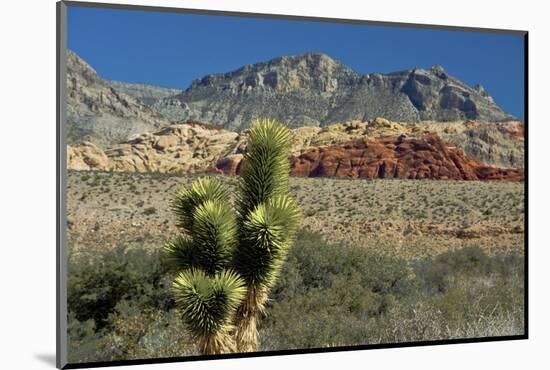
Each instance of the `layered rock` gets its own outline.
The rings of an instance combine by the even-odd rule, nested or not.
[[[407,139],[403,136],[394,136],[375,139],[359,139],[342,144],[332,146],[310,149],[298,156],[291,158],[292,171],[295,176],[312,177],[341,177],[370,179],[381,178],[455,180],[497,180],[522,181],[524,177],[524,171],[520,169],[505,169],[488,166],[481,162],[465,155],[461,149],[443,141],[436,134],[428,133],[419,138]]]
[[[464,138],[475,138],[471,143],[483,143],[479,148],[492,154],[501,153],[505,158],[507,152],[499,148],[501,144],[491,140],[499,134],[507,137],[508,142],[517,142],[517,152],[521,152],[523,141],[518,135],[522,127],[517,123],[488,125],[473,121],[439,124],[406,124],[378,118],[367,122],[353,121],[321,128],[307,127],[293,130],[294,139],[291,150],[294,172],[298,176],[324,176],[376,178],[380,177],[450,179],[475,180],[489,180],[498,179],[521,180],[523,171],[508,170],[489,165],[463,151],[451,140],[442,140],[441,136],[450,137],[459,142]],[[186,123],[173,124],[159,130],[142,134],[103,150],[89,142],[68,146],[68,168],[76,170],[106,170],[140,172],[212,172],[233,175],[240,171],[243,157],[247,147],[247,132],[237,133],[224,130],[209,124],[191,121]]]
[[[275,58],[269,61],[245,66],[233,72],[209,75],[194,81],[188,89],[182,91],[143,84],[133,84],[102,79],[87,63],[72,52],[67,53],[67,137],[70,144],[88,141],[102,148],[126,140],[133,135],[167,126],[171,123],[191,120],[209,122],[231,131],[242,132],[259,116],[278,119],[291,127],[322,127],[341,122],[357,121],[364,122],[382,116],[394,121],[405,122],[433,121],[437,123],[469,119],[479,121],[510,121],[511,116],[498,107],[482,85],[471,88],[456,78],[449,75],[439,65],[426,70],[418,68],[387,74],[361,74],[324,54],[316,53]]]
[[[346,178],[381,179],[393,178],[404,179],[461,180],[490,180],[523,181],[524,177],[524,169],[500,168],[489,166],[476,159],[466,156],[461,149],[442,140],[436,133],[426,133],[418,138],[407,139],[405,135],[382,137],[374,139],[364,138],[352,140],[345,143],[307,149],[300,154],[291,156],[291,171],[293,176],[310,177],[342,177]],[[242,156],[234,156],[224,158],[218,162],[214,172],[222,173],[228,175],[236,175],[242,167]]]
[[[117,90],[107,81],[98,76],[95,70],[75,54],[69,51],[67,55],[67,139],[69,144],[75,144],[84,141],[88,141],[100,147],[105,147],[128,139],[131,135],[153,130],[170,124],[169,120],[134,97]]]
[[[107,82],[117,91],[133,97],[143,104],[150,106],[152,105],[161,99],[170,97],[181,93],[181,90],[177,89],[159,87],[154,85],[138,83],[130,83],[111,80]]]
[[[294,139],[293,152],[297,153],[301,150],[311,146],[317,147],[337,144],[364,137],[374,138],[384,136],[394,136],[405,135],[409,137],[417,137],[426,132],[436,133],[445,140],[463,149],[467,155],[494,166],[520,168],[524,166],[524,151],[523,122],[519,121],[493,122],[469,121],[447,122],[429,122],[411,123],[395,122],[379,117],[368,121],[350,121],[321,128],[315,127],[302,127],[294,130]]]
[[[99,170],[103,171],[112,169],[109,157],[102,150],[92,143],[88,142],[84,142],[73,146],[67,145],[67,158],[68,168],[74,170]]]
[[[111,146],[104,151],[91,143],[86,143],[68,147],[68,168],[75,170],[85,170],[89,169],[115,171],[140,172],[191,172],[204,171],[214,166],[220,158],[230,154],[239,145],[238,134],[200,123],[192,122],[181,124],[174,124],[157,131],[141,134],[119,144]]]
[[[360,74],[323,53],[307,53],[303,55],[279,57],[269,61],[245,66],[233,72],[209,75],[194,81],[190,87],[178,95],[160,100],[152,106],[171,120],[197,119],[212,122],[232,131],[243,131],[258,115],[279,119],[292,127],[321,126],[353,120],[365,121],[380,116],[397,121],[415,122],[424,120],[447,121],[470,119],[489,121],[509,120],[512,116],[504,112],[481,85],[471,88],[458,79],[448,75],[440,65],[425,70],[420,68],[386,74]]]

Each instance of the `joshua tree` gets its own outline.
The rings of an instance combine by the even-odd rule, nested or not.
[[[236,309],[244,297],[245,289],[244,281],[230,267],[231,258],[236,244],[236,226],[234,214],[226,202],[228,194],[226,190],[217,179],[205,178],[197,180],[190,188],[178,190],[172,205],[178,219],[178,226],[185,232],[185,236],[181,235],[165,245],[167,261],[174,270],[180,272],[172,285],[176,302],[183,309],[183,317],[197,341],[201,352],[205,354],[212,354],[235,351],[235,343],[230,334],[233,328],[232,323]]]
[[[244,159],[239,185],[239,195],[237,201],[238,215],[237,219],[239,242],[235,250],[233,264],[234,268],[246,282],[247,289],[245,298],[238,309],[236,319],[236,342],[238,351],[255,351],[258,343],[256,326],[258,315],[263,312],[270,288],[274,285],[288,251],[293,241],[300,217],[299,209],[289,194],[288,181],[290,166],[288,158],[291,142],[290,130],[273,121],[265,120],[256,123],[249,131],[248,147]]]
[[[300,218],[299,208],[288,193],[289,162],[288,157],[291,142],[290,131],[275,121],[258,119],[249,131],[248,147],[244,159],[235,211],[228,204],[229,192],[217,178],[202,178],[194,182],[191,187],[178,190],[172,206],[177,218],[177,226],[184,232],[165,246],[167,260],[172,268],[179,273],[173,284],[173,289],[176,302],[182,310],[183,318],[198,342],[201,352],[205,354],[256,350],[258,342],[256,326],[259,314],[263,312],[270,288],[274,285],[288,251],[293,242]]]

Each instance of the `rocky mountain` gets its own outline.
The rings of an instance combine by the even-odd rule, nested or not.
[[[148,84],[132,83],[120,82],[122,81],[109,80],[108,83],[111,86],[117,91],[133,97],[142,103],[148,106],[152,105],[161,99],[176,95],[182,92],[183,90],[160,87]]]
[[[170,121],[160,114],[144,104],[138,99],[115,89],[111,83],[101,78],[92,67],[70,50],[67,54],[67,139],[70,144],[86,141],[90,141],[99,146],[104,147],[128,139],[131,135],[141,133],[169,125]]]
[[[513,118],[500,108],[482,86],[469,87],[458,79],[451,76],[440,66],[434,66],[429,69],[414,69],[386,74],[360,74],[323,53],[308,53],[298,56],[284,56],[269,61],[245,66],[233,72],[208,75],[192,82],[190,87],[177,95],[158,100],[152,107],[173,121],[180,121],[189,119],[210,122],[232,131],[243,131],[255,117],[264,116],[278,119],[292,127],[321,126],[353,120],[366,121],[379,116],[398,121],[415,122],[428,120],[437,121],[452,121],[470,119],[489,121],[501,121]]]
[[[504,161],[516,153],[518,160],[523,142],[522,126],[517,122],[496,123],[489,125],[473,121],[446,123],[426,123],[406,124],[378,118],[368,121],[354,121],[322,127],[304,127],[293,130],[294,141],[291,150],[291,157],[295,176],[384,177],[478,180],[522,180],[523,170],[509,169],[510,165],[489,165],[468,153],[464,153],[459,145],[453,144],[451,140],[441,139],[444,135],[458,142],[471,135],[479,145],[478,153],[491,153],[493,160]],[[142,172],[209,172],[233,175],[238,173],[247,147],[247,131],[238,133],[225,130],[213,125],[197,122],[173,124],[153,132],[144,133],[122,143],[110,146],[105,151],[90,142],[68,146],[68,168],[75,170],[96,170]],[[502,138],[508,145],[498,150],[493,138]]]

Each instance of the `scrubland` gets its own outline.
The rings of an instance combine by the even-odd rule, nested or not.
[[[300,204],[303,214],[302,230],[289,256],[260,327],[261,350],[271,350],[404,342],[524,334],[524,294],[524,187],[522,183],[437,181],[315,179],[291,178],[290,189]],[[177,233],[168,203],[178,186],[190,183],[197,175],[142,173],[68,172],[67,197],[69,268],[68,291],[69,327],[69,361],[76,362],[196,355],[191,338],[187,335],[170,293],[171,277],[161,259],[162,243]],[[237,178],[222,177],[231,187],[236,185]]]

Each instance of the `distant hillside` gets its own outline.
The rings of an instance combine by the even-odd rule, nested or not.
[[[102,147],[128,139],[131,135],[156,129],[170,124],[169,120],[134,97],[117,90],[107,81],[101,78],[92,67],[75,54],[69,51],[67,55],[67,138],[69,143],[77,143],[85,140],[90,141]]]
[[[408,122],[430,121],[441,122],[456,121],[468,119],[488,122],[509,120],[513,118],[498,107],[481,85],[471,88],[459,80],[450,76],[439,65],[428,69],[416,69],[386,74],[360,74],[326,55],[318,53],[279,57],[266,62],[248,65],[229,73],[209,75],[196,80],[185,90],[169,89],[143,84],[134,84],[102,79],[86,62],[72,52],[68,52],[67,70],[68,88],[68,137],[70,144],[86,140],[103,147],[129,139],[133,135],[153,130],[173,123],[190,120],[208,122],[231,131],[239,132],[247,128],[252,120],[260,116],[278,119],[291,127],[322,127],[332,124],[354,120],[365,121],[378,117],[385,117],[393,121]]]
[[[176,96],[160,99],[152,107],[175,122],[190,119],[211,122],[232,131],[240,131],[246,128],[255,117],[266,116],[278,119],[293,127],[320,126],[352,120],[368,120],[379,116],[398,121],[414,122],[427,120],[440,121],[452,121],[466,119],[493,121],[507,120],[513,118],[500,108],[482,86],[470,87],[458,79],[447,74],[441,66],[434,66],[427,70],[418,68],[387,74],[359,74],[343,64],[322,53],[308,53],[298,56],[284,56],[261,63],[247,65],[233,72],[209,75],[194,81],[190,87]]]
[[[370,121],[353,121],[323,127],[304,127],[292,130],[294,140],[291,150],[295,176],[359,177],[373,178],[384,177],[477,180],[521,180],[523,176],[522,164],[523,156],[523,124],[517,121],[498,124],[490,124],[471,121],[447,123],[420,123],[404,124],[377,118]],[[144,133],[129,140],[102,150],[92,143],[86,142],[68,147],[68,168],[75,170],[101,170],[131,172],[211,172],[233,175],[238,173],[247,145],[247,132],[231,132],[206,123],[188,122],[168,126],[156,131]],[[461,147],[468,147],[465,154]]]
[[[182,92],[182,90],[159,87],[148,84],[128,83],[119,81],[109,80],[108,83],[117,91],[131,96],[135,98],[145,105],[150,106],[152,105],[161,99],[176,95]]]

